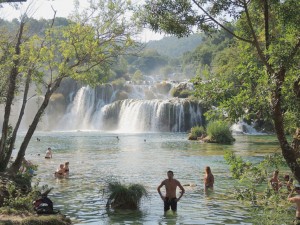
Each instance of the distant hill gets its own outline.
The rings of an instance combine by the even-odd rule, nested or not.
[[[164,55],[171,57],[179,57],[183,55],[186,52],[195,50],[195,48],[201,44],[203,38],[201,34],[194,34],[190,36],[182,38],[173,37],[164,37],[163,39],[155,41],[150,41],[146,44],[146,48],[158,50],[157,51],[159,54]]]

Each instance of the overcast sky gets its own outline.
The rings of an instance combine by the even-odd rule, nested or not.
[[[16,9],[9,4],[5,3],[2,4],[3,8],[0,8],[0,18],[7,20],[11,20],[14,18],[19,18],[21,14],[25,12],[29,5],[31,9],[28,14],[33,16],[34,18],[38,19],[42,18],[49,19],[53,17],[53,10],[51,9],[51,5],[57,12],[55,17],[67,17],[71,13],[74,8],[74,0],[27,0],[27,3],[18,3],[18,9]],[[159,34],[156,34],[148,30],[141,33],[141,41],[145,42],[150,40],[154,40],[161,39],[163,36]],[[79,0],[80,6],[83,7],[89,6],[87,0]],[[142,1],[138,0],[136,1]]]

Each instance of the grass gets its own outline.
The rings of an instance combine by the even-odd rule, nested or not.
[[[189,140],[197,140],[198,137],[202,137],[201,136],[206,134],[205,129],[203,126],[196,126],[191,128],[191,132],[189,136]]]
[[[207,133],[210,138],[211,141],[214,142],[222,144],[232,144],[235,140],[233,137],[231,132],[227,123],[223,121],[213,121],[209,123],[207,127]]]
[[[148,193],[144,186],[140,184],[136,184],[124,185],[119,182],[109,182],[107,188],[108,198],[108,202],[107,206],[110,206],[115,209],[138,209],[141,199],[148,196]]]
[[[70,220],[71,219],[69,219],[62,215],[48,215],[38,216],[34,215],[30,216],[22,216],[18,215],[20,216],[7,216],[1,217],[0,215],[0,225],[68,225],[72,224]]]

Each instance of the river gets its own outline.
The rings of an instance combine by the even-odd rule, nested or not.
[[[40,185],[47,184],[54,189],[49,196],[53,200],[55,207],[65,214],[69,216],[76,225],[87,224],[91,225],[106,224],[159,224],[163,225],[188,224],[250,224],[248,210],[232,197],[234,182],[230,175],[228,166],[223,159],[224,150],[230,149],[250,160],[259,160],[264,155],[271,152],[280,151],[275,136],[235,136],[236,140],[235,145],[223,145],[211,144],[188,141],[186,133],[137,133],[133,134],[78,131],[76,132],[37,132],[30,143],[26,155],[27,159],[38,165],[38,170],[34,180],[40,179]],[[125,184],[138,183],[145,185],[150,194],[148,198],[143,199],[139,211],[108,211],[105,207],[106,201],[103,195],[103,189],[109,180],[118,180]],[[164,215],[163,210],[163,203],[156,191],[157,187],[166,176],[167,170],[173,170],[176,178],[183,184],[194,184],[185,188],[186,192],[178,204],[178,212],[174,215],[171,211]],[[213,193],[204,193],[203,186],[204,167],[210,166],[215,177],[215,188]],[[53,175],[59,164],[70,161],[70,174],[68,178],[62,179],[56,179]],[[47,147],[52,147],[53,158],[49,160],[43,158]],[[20,135],[16,144],[18,150],[22,135]],[[36,142],[37,136],[42,141]]]

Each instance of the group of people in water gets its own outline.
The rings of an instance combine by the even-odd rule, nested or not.
[[[177,211],[177,202],[181,199],[185,192],[183,185],[176,179],[174,179],[174,174],[171,170],[167,172],[167,179],[163,180],[159,186],[158,186],[157,190],[160,196],[164,203],[164,211],[167,212],[171,208],[172,211],[175,212]],[[293,180],[287,173],[284,177],[284,182],[280,182],[279,177],[279,172],[277,169],[273,174],[273,175],[269,182],[272,188],[275,192],[279,192],[280,188],[286,187],[289,192],[290,192],[288,196],[288,201],[296,204],[296,218],[295,220],[296,224],[300,224],[300,184],[293,185]],[[205,191],[209,189],[213,190],[214,184],[214,177],[209,166],[205,166],[204,187]],[[176,192],[177,186],[180,190],[180,195],[177,199]],[[165,196],[161,192],[161,188],[165,185]]]
[[[269,181],[270,184],[272,188],[275,192],[279,192],[280,189],[286,187],[289,192],[290,192],[288,196],[288,201],[296,204],[296,213],[295,224],[300,224],[300,184],[293,184],[293,178],[290,178],[290,177],[287,173],[284,177],[284,181],[282,182],[280,182],[279,177],[279,172],[278,170],[274,170],[272,178]]]
[[[61,178],[67,176],[69,173],[69,162],[65,162],[64,164],[60,164],[58,169],[54,172],[55,177]],[[46,152],[45,159],[51,159],[52,157],[52,149],[49,147]]]
[[[174,179],[174,174],[171,170],[167,172],[167,179],[163,180],[159,186],[158,186],[157,190],[160,196],[164,203],[164,209],[165,213],[167,211],[171,208],[172,211],[175,212],[177,211],[177,203],[181,198],[184,195],[185,191],[184,187],[182,187],[186,185],[181,185],[181,183],[176,179]],[[205,168],[204,185],[204,189],[207,190],[209,189],[213,190],[214,182],[214,177],[209,166],[206,166]],[[177,199],[176,195],[176,191],[177,187],[182,191],[180,191],[180,195]],[[164,185],[165,187],[165,195],[163,195],[162,196],[161,189]]]

